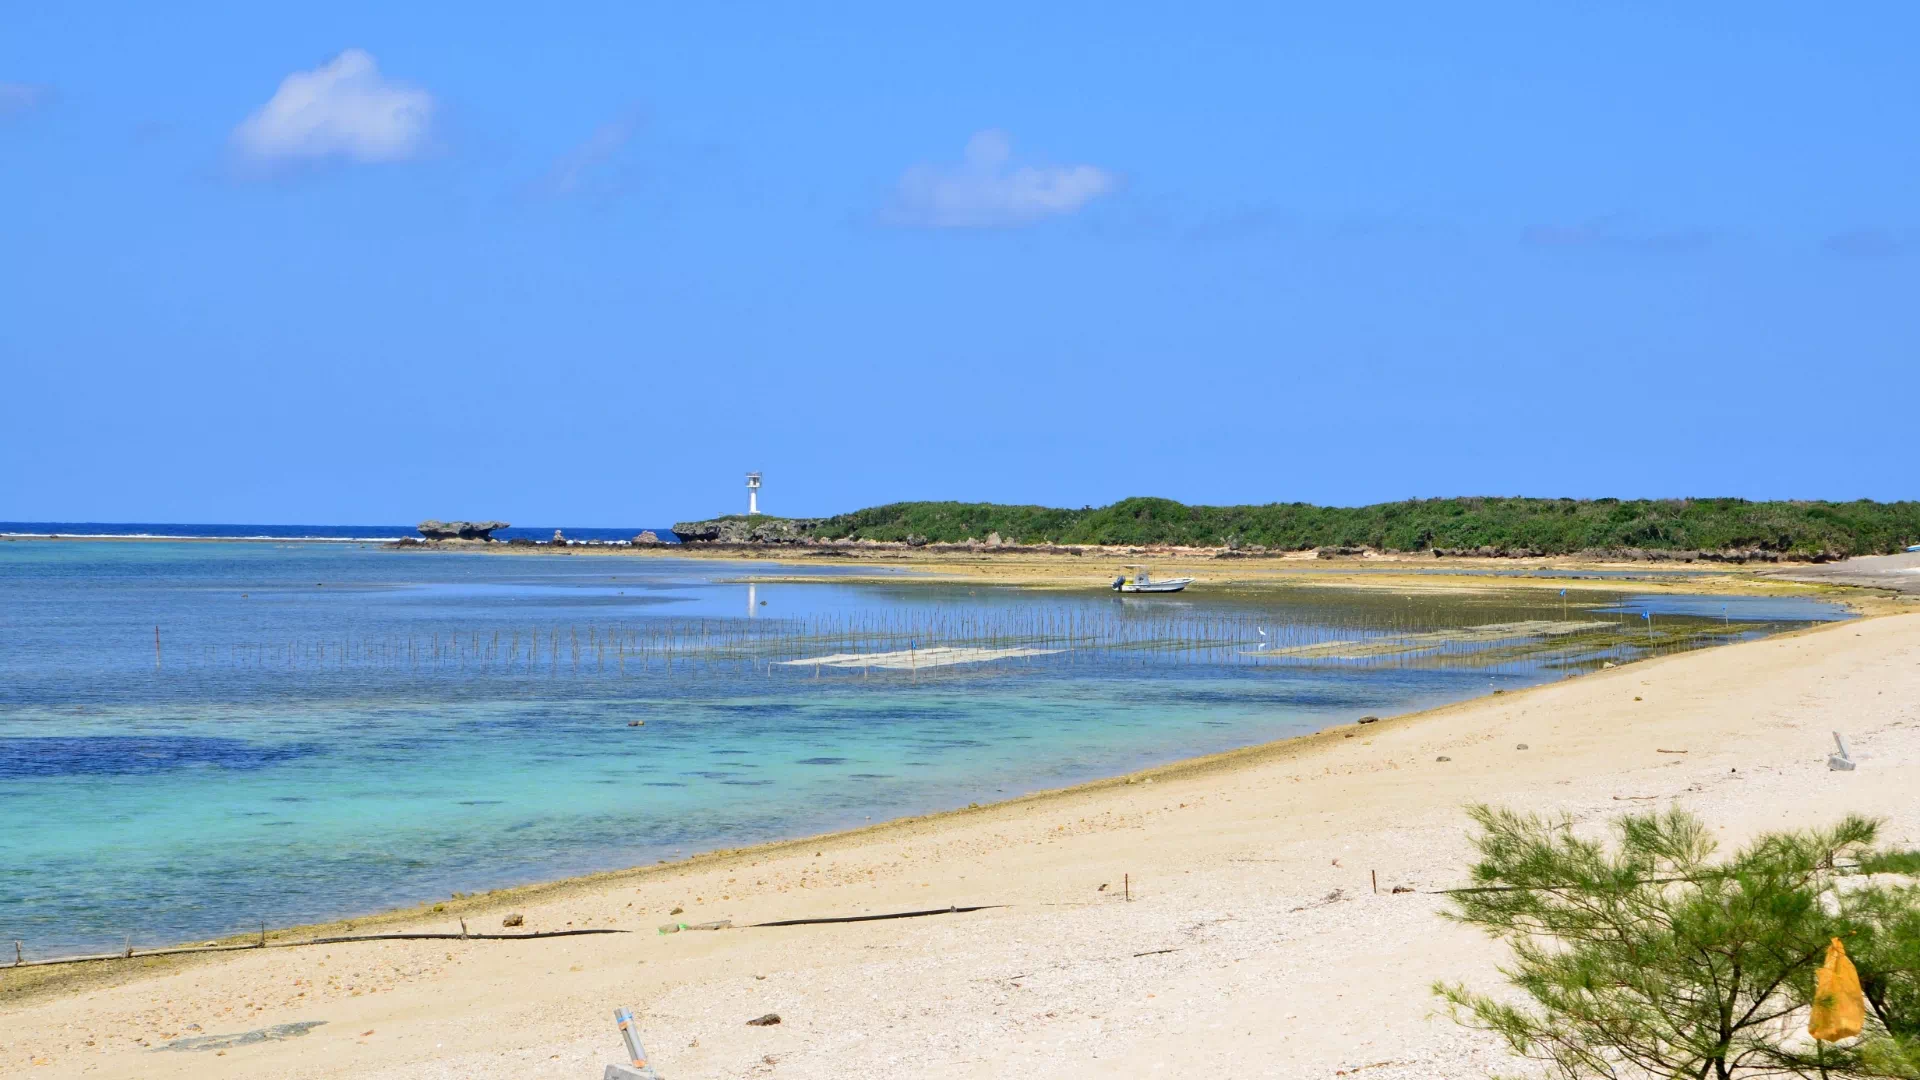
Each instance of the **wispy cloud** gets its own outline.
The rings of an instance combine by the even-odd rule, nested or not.
[[[40,107],[52,99],[52,89],[46,85],[0,81],[0,119],[21,115]]]
[[[1011,141],[1007,133],[990,129],[973,134],[958,165],[919,164],[908,169],[898,182],[893,202],[881,215],[889,224],[924,227],[1001,227],[1031,224],[1047,218],[1075,213],[1091,201],[1118,188],[1116,175],[1092,165],[1014,165]]]
[[[555,159],[545,172],[526,187],[529,194],[553,198],[583,195],[617,195],[629,186],[613,166],[619,156],[642,128],[644,119],[639,110],[635,109],[598,127],[582,142]]]
[[[1901,228],[1869,227],[1846,231],[1829,236],[1822,245],[1829,253],[1843,256],[1867,258],[1881,258],[1920,253],[1920,228]]]
[[[241,123],[232,134],[236,151],[255,164],[270,165],[340,159],[364,163],[403,161],[420,155],[427,147],[437,103],[429,92],[383,77],[373,56],[361,49],[349,49],[317,68],[287,75],[272,98]]]
[[[1711,246],[1718,237],[1710,230],[1699,228],[1665,229],[1648,229],[1637,226],[1618,214],[1574,224],[1539,224],[1522,229],[1522,241],[1536,247],[1567,249],[1607,249],[1656,253],[1677,253],[1699,250]]]

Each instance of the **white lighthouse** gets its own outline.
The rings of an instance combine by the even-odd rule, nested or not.
[[[762,475],[759,471],[746,473],[746,485],[749,492],[749,504],[748,515],[759,515],[757,499],[761,485]]]

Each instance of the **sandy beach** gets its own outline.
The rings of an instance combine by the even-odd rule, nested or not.
[[[621,1056],[611,1009],[632,1006],[663,1077],[945,1077],[1131,1075],[1481,1077],[1503,1064],[1492,1041],[1434,1016],[1428,985],[1443,977],[1493,986],[1498,952],[1477,934],[1444,921],[1441,889],[1461,882],[1469,854],[1461,806],[1479,800],[1572,816],[1591,829],[1622,811],[1677,802],[1706,815],[1731,843],[1762,829],[1812,823],[1814,805],[1887,816],[1891,843],[1920,844],[1920,615],[1894,615],[1621,667],[1544,686],[951,814],[470,900],[356,923],[355,930],[496,930],[511,911],[531,930],[618,928],[632,933],[519,942],[385,942],[252,951],[183,960],[93,964],[46,983],[42,972],[0,974],[0,1071],[37,1076],[590,1077]],[[304,1036],[213,1049],[154,1052],[171,1040],[317,1022]],[[990,910],[889,921],[767,928],[752,923],[949,907],[998,904]],[[1861,769],[1831,774],[1822,764],[1833,728],[1850,735]],[[732,920],[733,929],[659,934],[660,924]],[[778,1026],[746,1024],[771,1011]]]

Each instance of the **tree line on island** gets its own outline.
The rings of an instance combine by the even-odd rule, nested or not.
[[[824,518],[788,518],[736,515],[673,526],[679,537],[690,542],[813,543],[861,541],[887,543],[1088,546],[1178,546],[1249,551],[1362,550],[1470,555],[1557,555],[1590,552],[1653,551],[1754,558],[1825,559],[1896,552],[1920,541],[1920,502],[1751,501],[1739,499],[1566,499],[1478,497],[1419,499],[1348,508],[1292,503],[1237,506],[1202,506],[1138,496],[1105,506],[1070,509],[988,503],[897,502]]]

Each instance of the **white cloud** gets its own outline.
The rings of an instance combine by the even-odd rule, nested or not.
[[[34,84],[7,82],[0,82],[0,117],[4,117],[22,114],[36,108],[50,99],[52,93],[48,87]]]
[[[1040,166],[1012,164],[1012,143],[1007,133],[990,129],[973,134],[958,165],[917,165],[907,170],[899,182],[893,203],[883,217],[892,224],[931,227],[982,227],[1024,225],[1052,216],[1075,213],[1092,200],[1112,191],[1119,185],[1114,175],[1093,165]]]
[[[288,75],[270,100],[234,129],[234,144],[244,156],[263,163],[342,158],[359,162],[395,162],[417,156],[427,145],[436,102],[428,92],[382,77],[373,57],[361,49],[348,49],[321,67]]]

